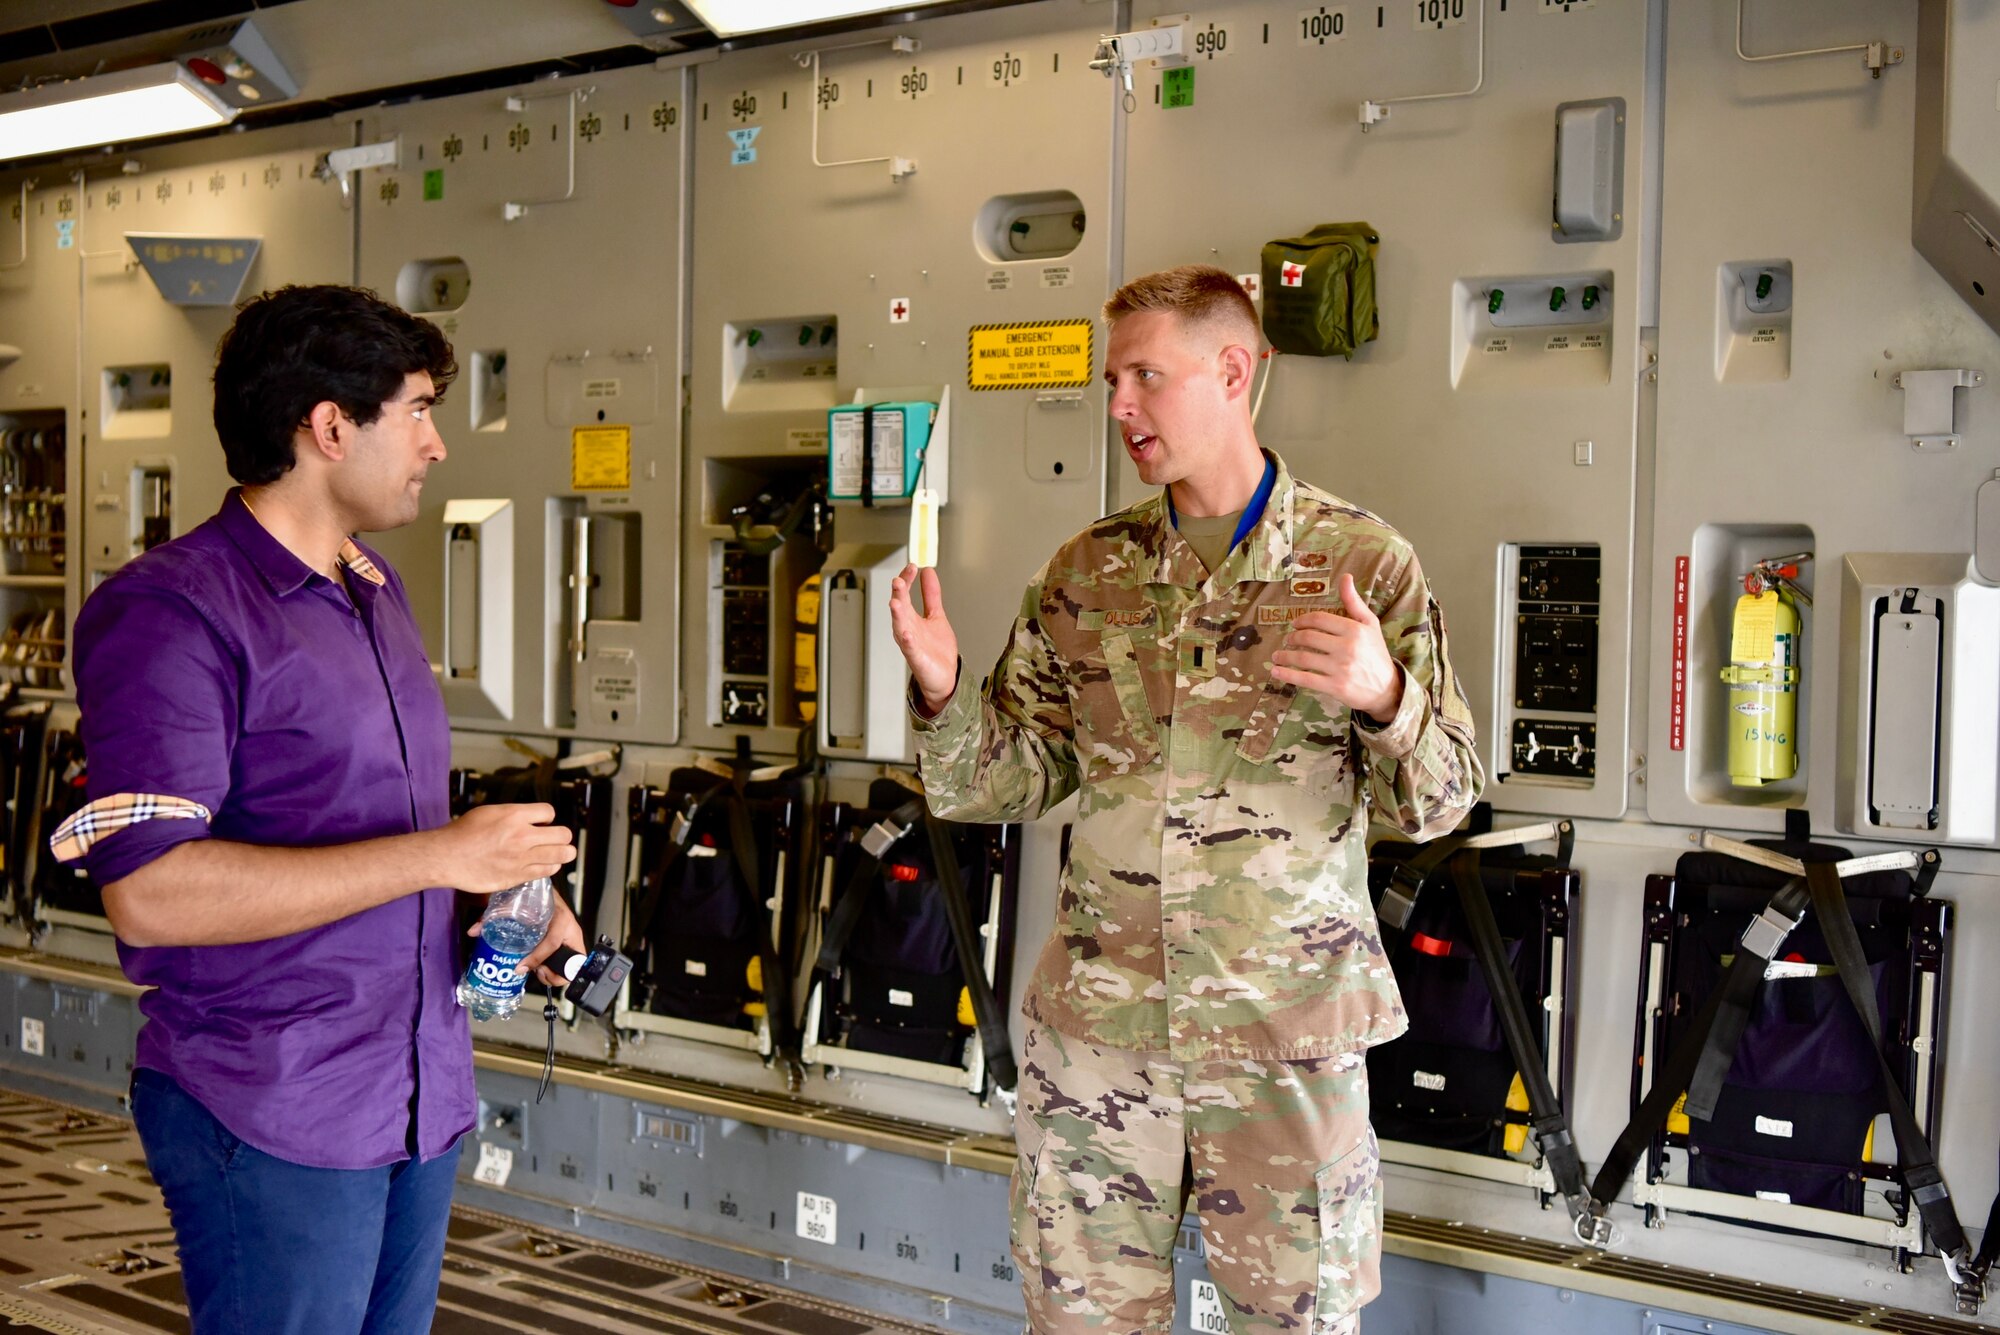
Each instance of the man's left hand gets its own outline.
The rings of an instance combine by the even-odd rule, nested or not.
[[[555,894],[552,917],[542,939],[524,959],[521,966],[523,973],[533,972],[540,981],[559,990],[567,986],[569,981],[551,969],[537,967],[561,946],[567,946],[580,954],[588,955],[589,949],[580,925],[562,896]],[[483,924],[475,921],[468,930],[468,936],[480,936]]]
[[[1340,588],[1346,615],[1315,611],[1296,618],[1281,648],[1272,655],[1272,677],[1318,694],[1323,699],[1384,725],[1393,719],[1401,703],[1402,676],[1387,647],[1378,619],[1358,592],[1351,574],[1343,573]]]

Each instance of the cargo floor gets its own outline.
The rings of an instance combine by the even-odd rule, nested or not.
[[[189,1331],[174,1242],[163,1203],[146,1170],[138,1140],[130,1123],[0,1091],[0,1328],[95,1335]],[[889,1335],[923,1329],[793,1293],[519,1224],[490,1213],[459,1208],[451,1222],[434,1335],[514,1335],[522,1330],[564,1335],[665,1332],[669,1335]]]

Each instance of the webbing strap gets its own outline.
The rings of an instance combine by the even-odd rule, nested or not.
[[[1537,1036],[1507,957],[1504,943],[1480,871],[1480,849],[1461,849],[1450,861],[1450,870],[1471,934],[1472,941],[1509,1048],[1528,1099],[1533,1135],[1574,1220],[1594,1215],[1581,1160],[1564,1111],[1547,1074],[1545,1046]]]
[[[1645,1148],[1661,1128],[1693,1078],[1710,1041],[1724,997],[1736,975],[1747,972],[1752,974],[1751,991],[1760,980],[1776,944],[1765,945],[1769,935],[1786,919],[1795,927],[1809,903],[1808,891],[1802,878],[1791,878],[1777,890],[1764,914],[1752,922],[1722,984],[1712,989],[1677,1046],[1654,1075],[1648,1093],[1600,1167],[1590,1190],[1595,1201],[1610,1203],[1625,1186]]]
[[[860,921],[876,877],[886,856],[921,822],[925,811],[925,801],[921,796],[904,803],[862,836],[859,855],[822,931],[821,943],[814,967],[825,977],[839,977],[847,947]]]
[[[952,935],[972,1004],[990,1086],[994,1091],[1014,1091],[1019,1078],[1002,1009],[984,972],[984,953],[947,825],[926,811],[921,818],[927,830]]]
[[[623,953],[636,960],[642,957],[659,913],[669,875],[685,855],[695,822],[708,805],[730,789],[728,783],[721,783],[704,792],[677,814],[669,833],[669,842],[656,861],[644,874],[641,896],[634,907],[629,923]]]
[[[1808,863],[1806,869],[1815,914],[1845,990],[1868,1034],[1877,1061],[1897,1143],[1902,1177],[1927,1229],[1945,1256],[1963,1257],[1967,1242],[1931,1147],[1906,1099],[1899,1079],[1882,1048],[1882,1032],[1873,979],[1836,870],[1828,863]]]

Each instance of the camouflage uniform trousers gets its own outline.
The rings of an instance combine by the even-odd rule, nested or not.
[[[1356,1335],[1360,1307],[1379,1293],[1382,1214],[1376,1141],[1369,1126],[1364,1053],[1295,1061],[1219,1060],[1174,1062],[1167,1055],[1102,1048],[1035,1024],[1025,1036],[1016,1123],[1017,1158],[1012,1181],[1012,1237],[1031,1329],[1041,1335],[1171,1332],[1175,1309],[1172,1253],[1188,1196],[1194,1196],[1208,1262],[1232,1334]]]

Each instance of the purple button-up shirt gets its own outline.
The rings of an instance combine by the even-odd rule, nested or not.
[[[138,557],[90,595],[76,622],[74,662],[92,803],[121,794],[151,794],[201,804],[213,819],[148,819],[110,831],[89,847],[86,866],[99,885],[114,883],[182,843],[207,837],[263,846],[328,846],[434,828],[448,823],[449,729],[440,694],[401,582],[378,556],[356,548],[343,587],[309,568],[268,533],[233,490],[216,516],[189,534]],[[229,946],[118,948],[126,975],[146,987],[136,1064],[171,1076],[237,1137],[268,1153],[307,1166],[354,1169],[443,1154],[476,1119],[468,1020],[453,996],[461,950],[451,890],[434,887],[290,936]]]

